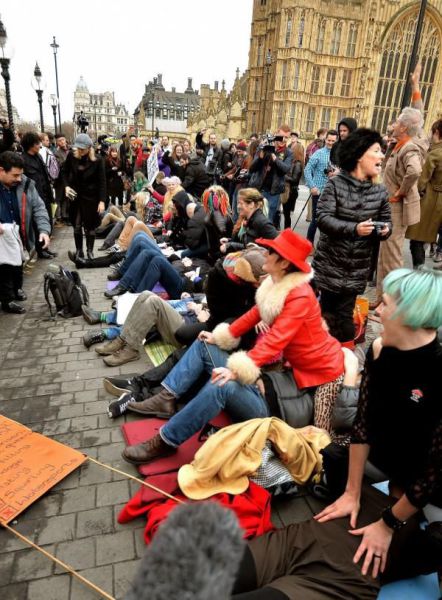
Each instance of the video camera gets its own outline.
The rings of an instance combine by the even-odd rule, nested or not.
[[[263,142],[259,145],[258,150],[270,155],[276,153],[276,148],[273,142],[281,142],[284,140],[283,136],[272,136],[268,135],[263,137]]]

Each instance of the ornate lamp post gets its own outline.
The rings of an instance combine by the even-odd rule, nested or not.
[[[58,103],[58,119],[59,129],[61,132],[61,124],[60,101],[59,89],[58,76],[57,53],[59,46],[56,42],[56,39],[54,35],[53,38],[53,43],[49,46],[53,48],[53,49],[55,69],[56,83],[56,92]]]
[[[52,108],[54,121],[54,133],[56,134],[58,133],[57,128],[57,115],[58,99],[56,95],[57,94],[51,94],[49,97],[49,101]]]
[[[7,41],[7,33],[2,21],[0,19],[0,41],[1,55],[0,60],[1,70],[1,74],[4,80],[7,108],[9,125],[12,132],[14,133],[13,113],[11,97],[10,92],[10,80],[9,67],[10,59],[5,56],[5,48]]]
[[[94,118],[95,132],[95,136],[96,140],[98,140],[97,123],[97,114],[98,102],[96,101],[95,100],[93,105],[94,107]]]
[[[38,100],[39,105],[40,119],[40,127],[42,133],[44,130],[43,106],[43,90],[41,86],[42,76],[42,72],[37,62],[34,71],[34,79],[32,83],[33,87],[36,92]]]
[[[265,57],[265,69],[264,67],[265,80],[264,106],[261,112],[261,133],[264,133],[265,125],[266,124],[265,115],[267,108],[267,103],[268,83],[272,61],[272,56],[271,51],[269,48]]]

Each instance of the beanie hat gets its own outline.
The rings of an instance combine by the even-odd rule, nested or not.
[[[382,144],[382,139],[380,135],[376,130],[365,128],[359,128],[354,131],[344,140],[340,142],[338,150],[338,164],[344,171],[351,172],[356,168],[358,160],[361,158],[370,147],[377,143]]]
[[[236,148],[239,150],[247,150],[247,143],[245,140],[241,140],[237,142]]]
[[[226,151],[229,149],[231,143],[229,139],[227,138],[226,138],[221,141],[220,145],[223,150]]]

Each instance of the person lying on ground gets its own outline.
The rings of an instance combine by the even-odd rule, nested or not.
[[[334,402],[342,384],[344,369],[344,358],[339,344],[323,327],[319,304],[309,283],[312,277],[311,268],[306,261],[312,247],[309,242],[291,230],[285,230],[274,240],[257,239],[258,243],[266,247],[268,252],[263,268],[269,275],[257,290],[255,307],[231,324],[219,324],[212,333],[204,331],[162,383],[163,391],[143,402],[129,404],[129,410],[148,416],[172,417],[154,438],[137,445],[127,447],[123,453],[124,459],[135,464],[141,464],[174,453],[177,447],[197,431],[222,410],[226,410],[235,421],[242,421],[270,416],[262,391],[256,383],[260,376],[260,367],[270,362],[281,353],[293,370],[294,379],[300,389],[315,386],[315,425],[329,431]],[[183,410],[175,414],[176,400],[202,372],[212,373],[212,378]],[[264,334],[249,352],[239,351],[229,356],[226,350],[232,350],[239,345],[241,336],[257,325]]]

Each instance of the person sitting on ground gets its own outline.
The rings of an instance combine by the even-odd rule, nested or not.
[[[186,297],[179,300],[166,301],[150,291],[144,291],[136,300],[129,313],[123,326],[112,340],[95,347],[95,351],[102,356],[106,366],[118,366],[139,358],[139,348],[148,333],[155,328],[163,341],[176,347],[181,347],[175,336],[176,330],[184,324],[203,323],[209,318],[209,314],[202,304],[194,302],[188,293]],[[87,306],[82,306],[83,315],[87,322],[94,324],[105,322],[109,324],[116,323],[117,311],[102,312],[96,311]]]
[[[239,217],[234,226],[232,238],[221,238],[220,253],[225,254],[244,249],[248,244],[254,243],[257,238],[273,239],[277,237],[278,232],[274,225],[267,219],[263,212],[264,200],[262,194],[253,188],[243,188],[238,191],[237,205]]]
[[[421,510],[429,523],[442,521],[442,471],[441,467],[442,413],[440,398],[440,374],[442,367],[442,348],[437,338],[437,330],[442,324],[442,272],[425,269],[418,270],[398,269],[391,272],[384,280],[382,302],[377,309],[383,328],[382,336],[374,341],[368,353],[363,376],[357,416],[353,428],[347,483],[340,497],[315,517],[319,523],[350,516],[350,527],[355,529],[360,508],[361,486],[365,466],[369,462],[376,470],[380,481],[389,479],[390,493],[396,501],[365,526],[350,533],[363,537],[354,558],[355,563],[365,554],[362,571],[364,575],[373,567],[373,577],[385,571],[391,556],[391,545],[407,522]]]
[[[220,257],[220,242],[221,238],[230,237],[233,229],[233,223],[231,214],[229,197],[224,188],[218,185],[214,185],[204,191],[202,198],[202,204],[206,214],[205,223],[208,245],[208,258],[213,262]]]
[[[286,230],[273,240],[258,239],[257,242],[269,250],[263,268],[268,274],[256,293],[256,306],[230,325],[219,324],[212,333],[203,331],[162,383],[163,391],[142,402],[129,403],[129,410],[148,416],[160,415],[172,417],[156,436],[140,444],[127,447],[122,454],[124,459],[137,465],[174,453],[177,447],[199,430],[222,410],[226,410],[236,422],[269,416],[269,409],[257,381],[261,373],[260,368],[281,353],[292,367],[294,379],[299,389],[316,386],[315,399],[317,414],[321,416],[321,423],[330,423],[334,402],[342,384],[344,369],[344,358],[339,344],[323,327],[319,304],[309,283],[312,277],[311,266],[305,261],[312,247],[309,242],[291,230]],[[176,401],[204,371],[213,377],[186,407],[175,415]],[[256,326],[265,333],[249,352],[239,351],[229,356],[226,351],[238,347],[242,335]]]
[[[368,279],[374,250],[378,243],[387,239],[392,231],[390,205],[386,188],[381,184],[375,182],[380,173],[383,156],[381,149],[381,136],[374,130],[361,128],[356,130],[340,144],[340,163],[341,171],[327,182],[317,205],[317,215],[320,237],[312,265],[315,272],[315,283],[321,292],[321,306],[332,335],[349,348],[353,348],[355,335],[353,313],[357,295],[364,292]]]

